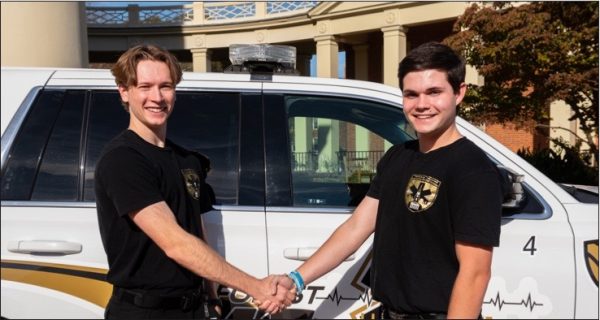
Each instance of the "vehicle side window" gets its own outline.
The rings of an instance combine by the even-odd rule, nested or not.
[[[194,93],[182,91],[177,91],[177,98],[174,111],[169,119],[167,138],[186,148],[204,154],[210,161],[210,169],[207,179],[208,184],[212,187],[216,197],[216,202],[220,204],[237,204],[237,176],[239,141],[239,114],[240,100],[238,94],[213,93]],[[117,92],[97,91],[92,93],[88,121],[85,163],[84,201],[95,201],[94,186],[94,170],[103,148],[110,140],[128,127],[129,115],[122,107]]]
[[[43,156],[48,138],[62,108],[62,103],[65,96],[65,91],[58,91],[50,90],[42,92],[31,108],[19,132],[14,141],[8,156],[6,165],[2,173],[1,186],[1,196],[2,200],[29,200],[32,192],[33,187],[40,163]]]
[[[241,98],[239,93],[205,93],[181,91],[177,93],[177,100],[174,111],[169,119],[168,128],[168,138],[174,142],[190,150],[198,152],[207,157],[210,162],[210,170],[207,175],[207,182],[213,189],[217,204],[237,204],[239,153],[239,126]]]
[[[94,175],[95,167],[103,149],[108,142],[128,127],[129,121],[129,114],[124,109],[121,104],[118,92],[114,91],[94,91],[91,93],[86,140],[85,165],[84,170],[84,182],[83,201],[95,201],[94,182]]]
[[[372,102],[341,98],[294,96],[286,96],[285,103],[288,117],[289,135],[291,149],[293,200],[294,206],[356,206],[365,195],[376,172],[376,165],[385,152],[394,144],[414,139],[415,135],[406,121],[401,109]]]
[[[66,93],[62,103],[62,107],[49,138],[44,152],[31,197],[31,200],[38,201],[78,201],[80,149],[81,132],[84,106],[85,91],[72,91]]]

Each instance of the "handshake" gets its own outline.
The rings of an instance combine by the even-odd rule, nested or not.
[[[293,272],[289,275],[271,275],[259,281],[260,284],[253,296],[253,303],[267,314],[275,314],[281,312],[293,302],[297,293],[303,289],[304,284],[295,278],[297,272]]]

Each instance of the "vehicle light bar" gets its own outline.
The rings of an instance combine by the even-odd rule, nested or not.
[[[291,46],[262,44],[234,44],[229,47],[229,59],[233,65],[242,65],[246,62],[273,62],[278,63],[287,68],[295,69],[296,59],[296,48]]]
[[[227,73],[250,73],[254,75],[262,74],[264,76],[271,75],[275,73],[298,75],[298,73],[295,69],[296,61],[296,48],[292,46],[263,44],[234,44],[229,46],[229,58],[232,64],[224,70]],[[262,77],[261,80],[267,79]]]

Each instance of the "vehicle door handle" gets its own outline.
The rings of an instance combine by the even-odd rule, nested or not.
[[[284,251],[284,257],[287,259],[295,260],[304,261],[308,260],[317,250],[319,248],[315,247],[305,247],[303,248],[285,248]],[[354,260],[354,253],[347,258],[343,261],[350,261]]]
[[[30,240],[28,241],[9,241],[7,245],[8,251],[16,253],[51,254],[63,254],[65,255],[79,253],[82,251],[82,245],[79,243],[55,240]]]

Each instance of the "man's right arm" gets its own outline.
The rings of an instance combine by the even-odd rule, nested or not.
[[[268,307],[267,312],[274,312],[278,304],[290,305],[294,297],[293,293],[277,291],[277,297],[273,297],[275,285],[271,279],[258,280],[225,261],[221,256],[200,239],[182,229],[177,223],[174,215],[165,202],[162,201],[148,206],[141,210],[129,214],[134,223],[154,241],[166,254],[171,259],[200,276],[244,292],[261,301],[277,302]]]
[[[350,218],[341,225],[336,230],[322,246],[304,263],[300,266],[297,270],[302,276],[306,284],[310,283],[336,267],[340,264],[349,256],[355,252],[374,231],[375,227],[379,200],[368,196],[366,196],[360,203]]]

